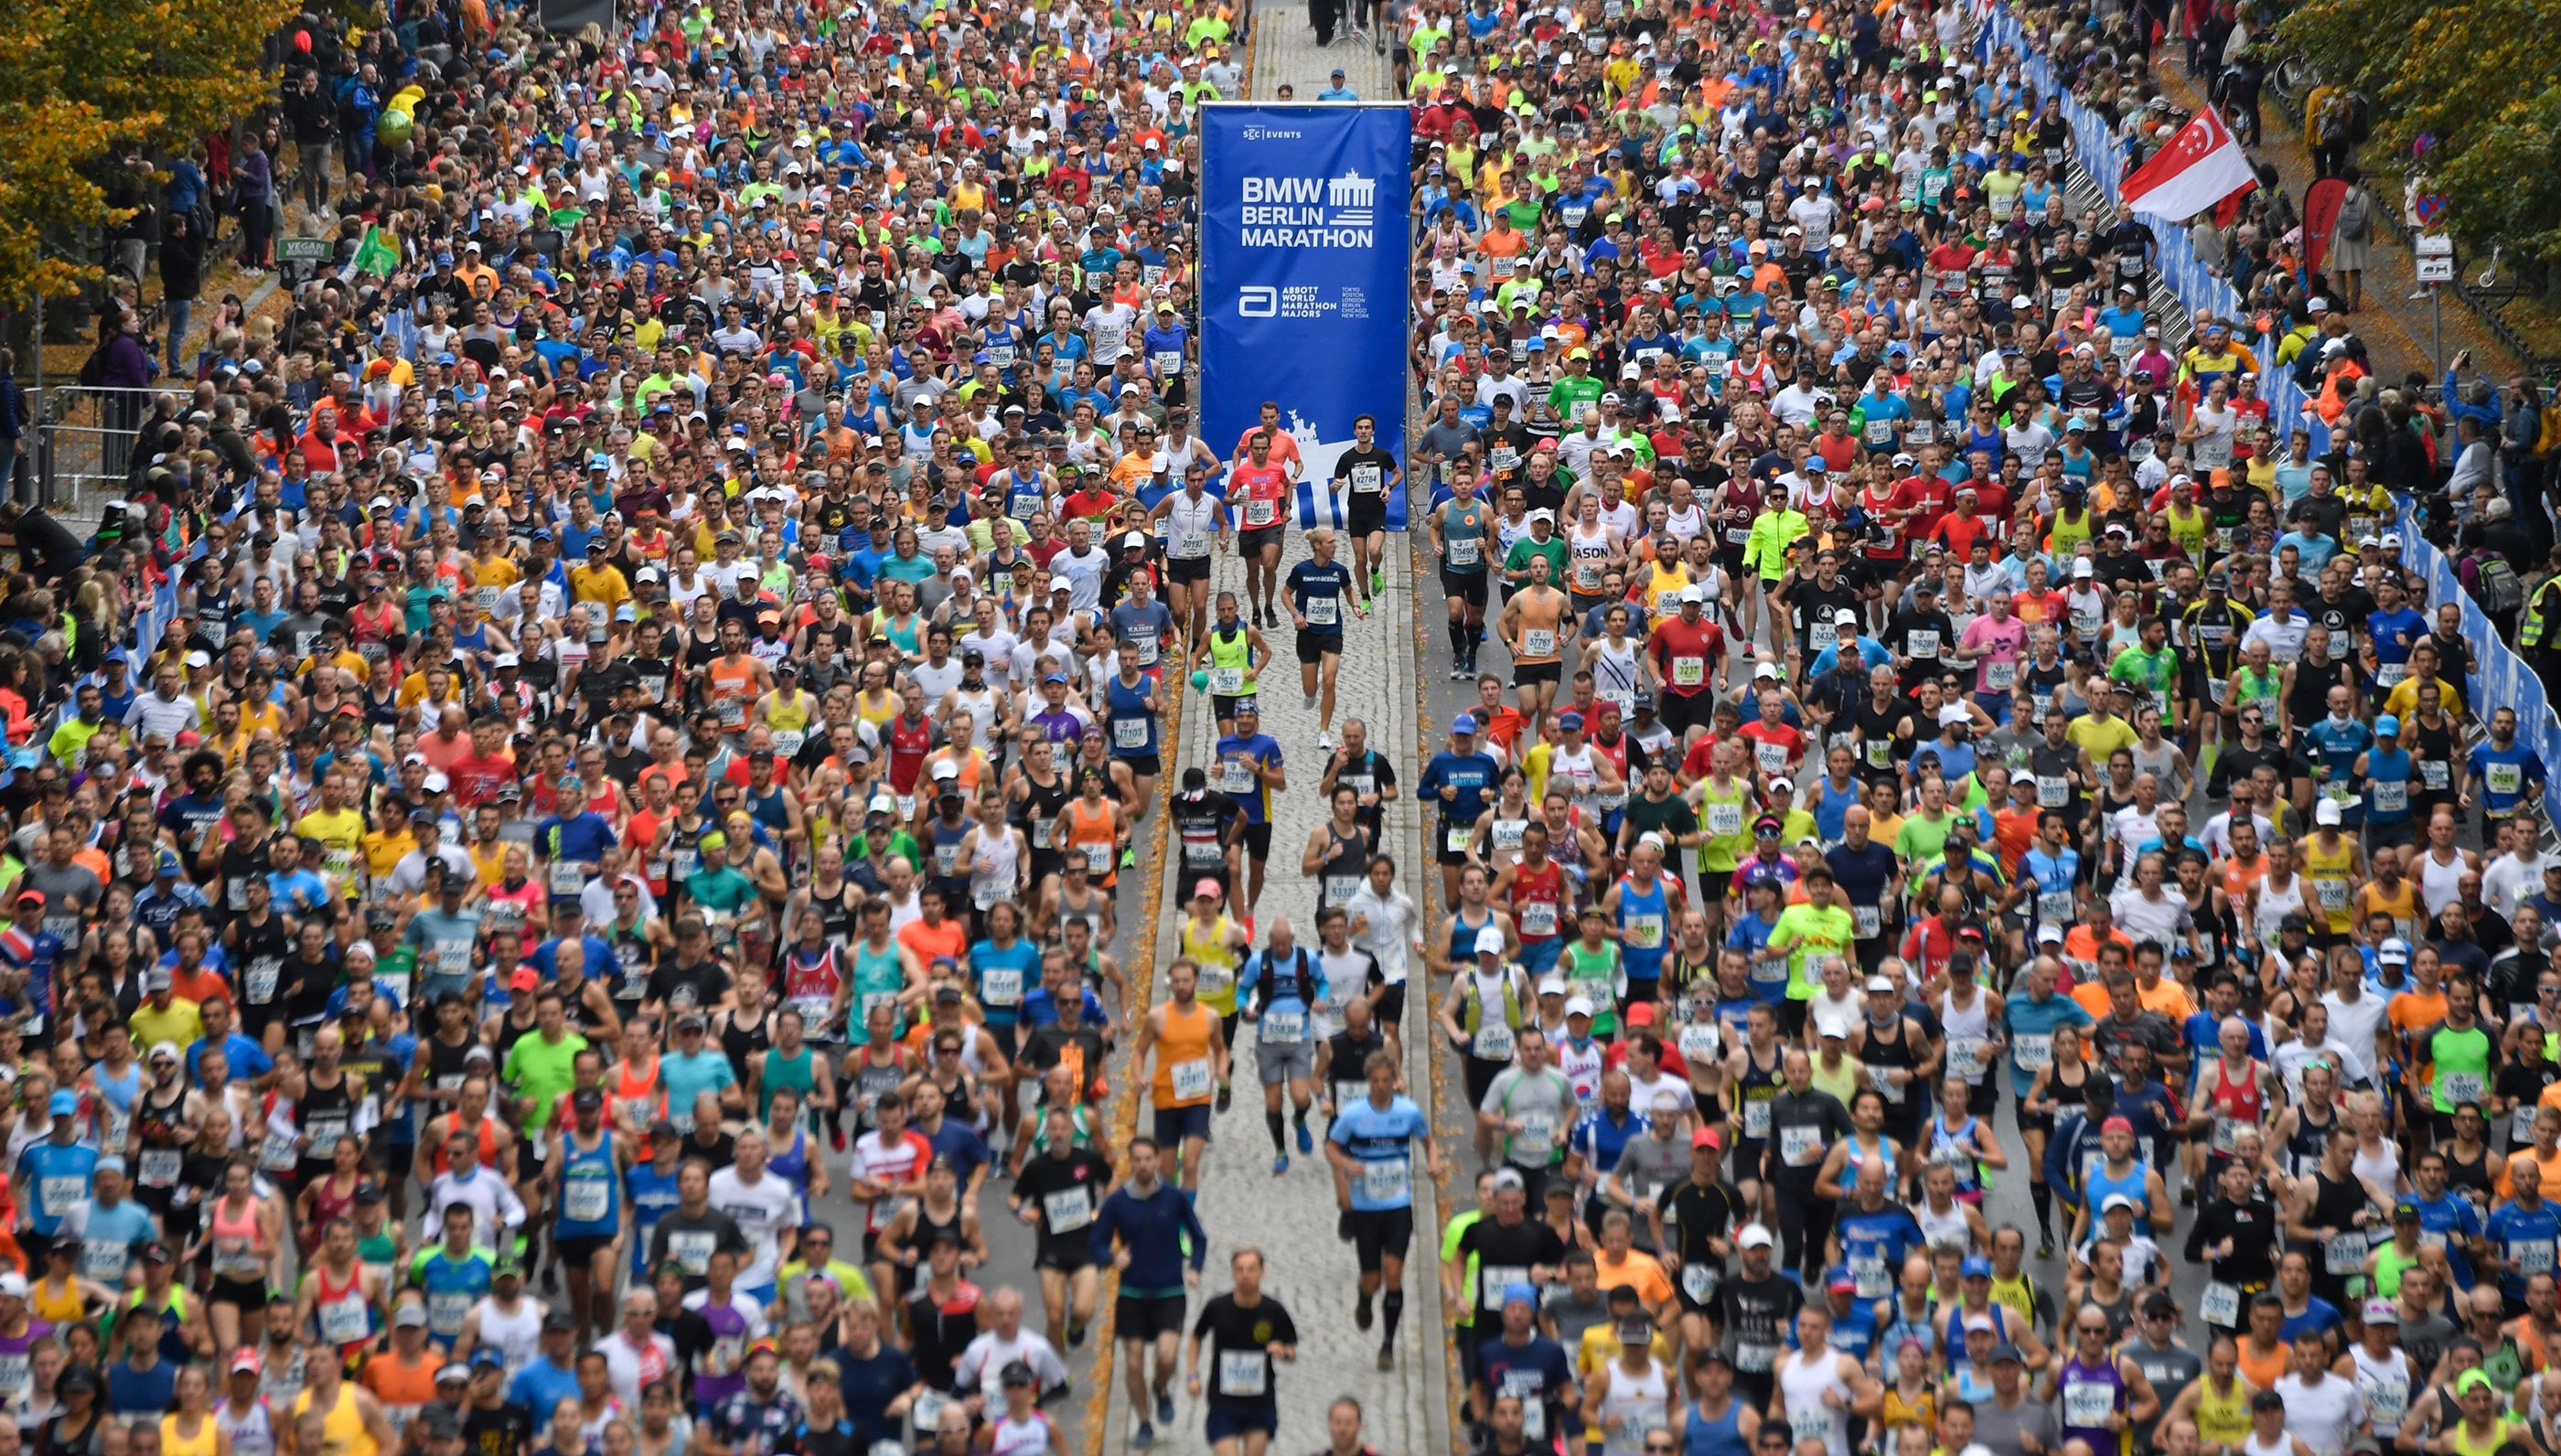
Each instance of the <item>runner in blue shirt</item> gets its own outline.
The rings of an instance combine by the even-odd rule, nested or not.
[[[1343,622],[1346,610],[1365,618],[1368,610],[1352,601],[1353,579],[1350,569],[1334,560],[1335,540],[1330,528],[1318,527],[1305,533],[1311,558],[1295,566],[1284,579],[1296,633],[1296,650],[1306,707],[1319,712],[1319,749],[1329,753],[1333,746],[1331,728],[1336,702],[1336,687],[1344,641]]]
[[[1339,1107],[1328,1130],[1327,1157],[1333,1168],[1343,1227],[1355,1246],[1360,1271],[1353,1322],[1365,1332],[1373,1321],[1373,1298],[1384,1288],[1384,1325],[1378,1365],[1388,1370],[1404,1308],[1403,1271],[1414,1230],[1412,1147],[1422,1146],[1427,1174],[1437,1182],[1444,1169],[1429,1121],[1412,1099],[1396,1093],[1397,1062],[1392,1052],[1374,1051],[1363,1067],[1370,1091],[1366,1099]]]
[[[1243,816],[1242,839],[1249,861],[1247,892],[1242,903],[1243,917],[1250,921],[1264,888],[1272,840],[1271,804],[1274,791],[1285,790],[1282,752],[1277,740],[1260,731],[1259,710],[1251,699],[1244,699],[1236,707],[1235,731],[1219,736],[1214,749],[1216,788],[1228,795]]]
[[[585,810],[586,797],[583,782],[575,774],[563,777],[557,786],[556,813],[536,825],[535,850],[546,863],[547,886],[553,902],[576,900],[596,874],[596,867],[605,849],[617,843],[612,826],[603,816]]]
[[[2488,740],[2475,745],[2466,763],[2467,772],[2459,802],[2468,808],[2477,799],[2484,809],[2484,818],[2492,823],[2517,814],[2521,805],[2540,798],[2548,774],[2539,753],[2516,740],[2517,719],[2512,708],[2501,707],[2492,714]]]
[[[47,1108],[53,1122],[49,1137],[24,1149],[16,1162],[14,1191],[19,1212],[41,1238],[50,1240],[72,1210],[87,1200],[89,1183],[99,1159],[96,1150],[78,1141],[79,1094],[67,1088],[52,1092]]]
[[[1475,745],[1476,722],[1472,715],[1461,713],[1451,722],[1448,748],[1434,755],[1426,765],[1417,787],[1418,798],[1438,806],[1442,832],[1436,857],[1443,874],[1445,903],[1457,903],[1460,871],[1466,863],[1476,821],[1481,815],[1501,769],[1498,760]]]

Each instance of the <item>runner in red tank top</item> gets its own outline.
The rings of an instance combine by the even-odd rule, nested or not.
[[[889,779],[894,792],[903,797],[913,795],[927,757],[933,748],[933,732],[931,721],[921,716],[912,718],[903,712],[889,724]],[[902,819],[914,817],[903,812]]]
[[[1240,536],[1237,548],[1246,565],[1247,599],[1255,608],[1258,627],[1274,626],[1280,558],[1285,532],[1290,481],[1284,467],[1273,457],[1274,436],[1269,429],[1259,429],[1248,437],[1248,459],[1231,467],[1224,494],[1240,513]]]
[[[1534,819],[1524,828],[1519,861],[1500,867],[1493,890],[1495,898],[1506,904],[1515,921],[1522,944],[1522,964],[1534,976],[1543,974],[1554,962],[1563,944],[1563,926],[1570,908],[1563,868],[1548,857],[1549,833],[1544,823]]]
[[[2220,1032],[2221,1054],[2205,1065],[2197,1076],[2195,1115],[2205,1122],[2206,1139],[2185,1144],[2190,1178],[2210,1180],[2219,1176],[2224,1165],[2230,1161],[2240,1132],[2265,1127],[2273,1104],[2268,1069],[2250,1054],[2250,1032],[2238,1020],[2226,1022]]]

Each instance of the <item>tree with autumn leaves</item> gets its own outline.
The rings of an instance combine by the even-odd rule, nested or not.
[[[85,239],[120,220],[101,184],[101,163],[128,150],[177,148],[234,123],[269,98],[275,81],[260,64],[264,41],[295,11],[294,0],[23,0],[0,29],[0,312],[27,308],[38,296],[70,294],[98,276],[86,247],[66,251],[65,239]]]
[[[2560,0],[2307,0],[2278,27],[2278,46],[2305,56],[2324,81],[2348,86],[2369,99],[2375,133],[2363,156],[2367,173],[2403,176],[2415,168],[2424,172],[2429,190],[2449,196],[2451,231],[2485,250],[2492,243],[2551,287],[2561,276],[2561,50],[2552,40],[2561,30]]]

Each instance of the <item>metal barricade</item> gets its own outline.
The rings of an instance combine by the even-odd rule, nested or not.
[[[141,426],[152,417],[157,400],[184,401],[185,393],[176,390],[106,388],[75,385],[48,389],[35,414],[34,480],[37,504],[56,510],[93,510],[99,501],[122,493],[129,478],[133,445]]]

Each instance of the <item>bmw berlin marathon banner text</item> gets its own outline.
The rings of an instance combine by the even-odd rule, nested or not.
[[[1347,503],[1327,490],[1336,459],[1353,445],[1354,419],[1364,412],[1377,417],[1377,442],[1402,460],[1408,379],[1406,318],[1411,243],[1408,209],[1411,117],[1404,105],[1208,103],[1199,108],[1202,139],[1202,431],[1214,449],[1236,450],[1267,401],[1275,403],[1305,463],[1296,501],[1300,524],[1341,527]],[[1408,510],[1400,488],[1385,503],[1389,528],[1405,530]]]

